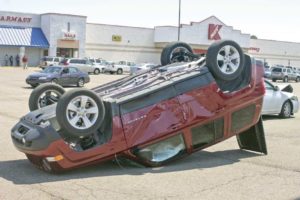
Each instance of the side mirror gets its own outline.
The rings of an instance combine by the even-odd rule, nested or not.
[[[278,86],[275,86],[274,89],[275,91],[279,91],[280,90]]]

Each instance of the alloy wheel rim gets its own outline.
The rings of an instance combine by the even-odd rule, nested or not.
[[[290,116],[291,112],[291,107],[289,103],[286,103],[284,106],[284,111],[283,112],[286,117]]]
[[[187,48],[183,47],[176,47],[178,48],[173,49],[170,55],[170,59],[171,63],[180,62],[189,62],[187,61],[191,60],[187,54],[188,52],[189,54],[189,50]]]
[[[241,58],[240,54],[236,48],[230,45],[227,45],[222,48],[219,51],[217,55],[217,63],[219,68],[222,73],[229,75],[234,73],[238,70],[240,63],[240,58]]]
[[[39,109],[58,102],[59,97],[60,99],[61,93],[58,92],[54,90],[47,90],[41,94],[38,98],[37,105]]]
[[[87,96],[83,95],[76,97],[70,101],[68,105],[67,104],[66,115],[67,119],[70,125],[75,128],[80,130],[87,129],[91,127],[96,123],[99,113],[98,107],[95,101],[91,98]]]

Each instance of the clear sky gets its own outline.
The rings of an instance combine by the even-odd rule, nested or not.
[[[297,42],[300,42],[300,0],[209,0],[205,1],[201,0],[182,0],[182,15],[181,22],[187,24],[193,21],[200,21],[212,15],[216,16],[227,25],[233,26],[236,29],[240,30],[244,33],[255,35],[259,38],[264,39],[268,39]],[[11,11],[37,13],[37,14],[51,12],[82,15],[87,16],[87,22],[132,26],[143,27],[151,27],[163,25],[178,25],[178,4],[179,0],[0,0],[0,10],[5,11]]]

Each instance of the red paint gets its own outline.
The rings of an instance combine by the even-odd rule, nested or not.
[[[28,17],[10,16],[0,16],[0,21],[11,22],[26,23],[30,23],[32,20],[32,18]]]
[[[24,152],[41,158],[54,156],[62,154],[64,159],[56,163],[50,163],[60,169],[68,169],[91,164],[109,159],[111,159],[118,154],[122,154],[134,160],[140,160],[129,151],[136,147],[143,147],[162,140],[180,133],[182,133],[184,138],[188,155],[196,150],[192,146],[192,140],[190,132],[191,128],[197,126],[210,122],[221,117],[224,117],[224,137],[200,148],[205,148],[235,135],[247,129],[256,124],[259,119],[263,97],[265,91],[263,81],[263,68],[262,63],[258,62],[252,65],[251,82],[249,86],[241,90],[229,93],[223,93],[215,82],[205,86],[183,94],[176,97],[121,116],[121,117],[113,117],[112,140],[107,143],[82,152],[77,152],[68,147],[62,139],[51,144],[47,149],[37,152]],[[249,124],[237,132],[231,132],[231,114],[236,111],[253,104],[256,104],[255,116],[252,124]]]
[[[209,24],[208,33],[208,39],[211,40],[221,40],[221,37],[219,33],[220,29],[224,26],[223,25]]]

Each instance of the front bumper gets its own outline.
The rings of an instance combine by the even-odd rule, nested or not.
[[[32,151],[40,151],[46,149],[52,143],[62,138],[60,136],[55,129],[55,126],[58,128],[58,125],[55,125],[55,121],[53,118],[51,123],[48,119],[49,116],[42,112],[48,112],[49,107],[41,112],[39,111],[32,112],[23,117],[11,130],[11,136],[13,143],[17,149],[23,152]],[[48,106],[52,109],[52,107]]]
[[[26,79],[26,83],[31,85],[34,84],[39,84],[51,82],[51,80],[49,79]]]

